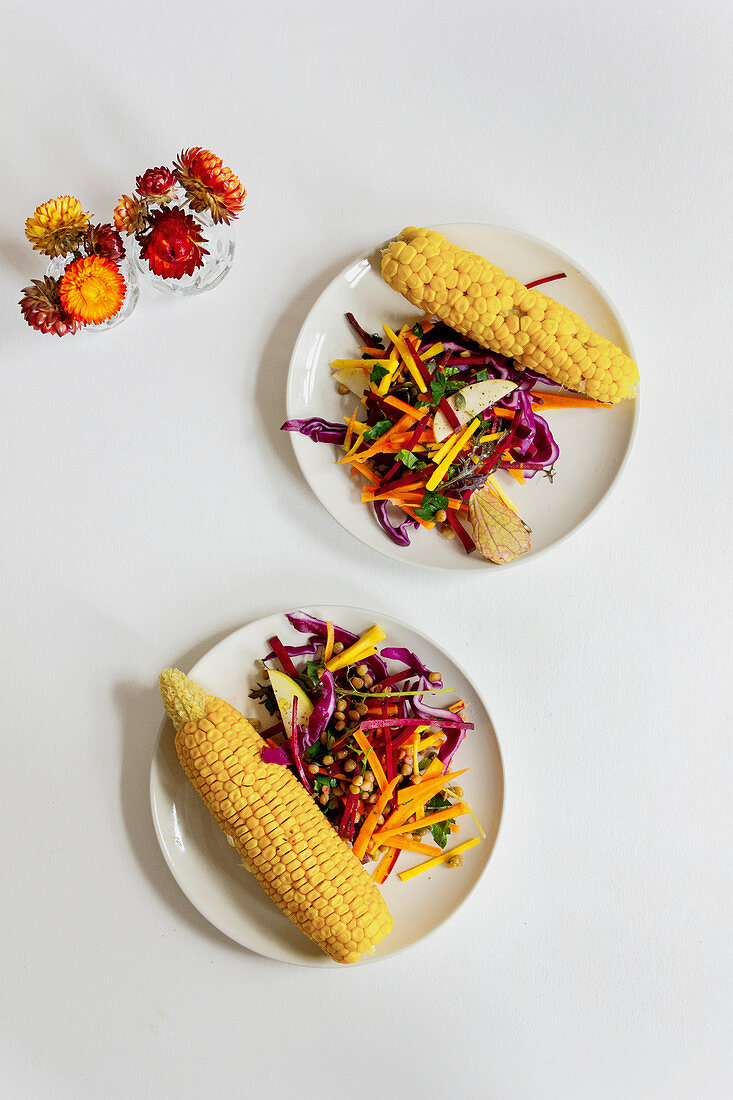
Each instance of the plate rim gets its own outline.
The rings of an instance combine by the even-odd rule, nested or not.
[[[493,841],[477,879],[451,911],[428,932],[384,956],[366,955],[350,966],[344,966],[325,956],[297,960],[283,955],[270,953],[242,942],[206,911],[202,909],[181,880],[164,838],[156,807],[156,770],[163,734],[168,722],[167,716],[163,717],[157,733],[150,764],[149,781],[150,809],[157,841],[166,864],[180,890],[200,915],[234,943],[262,957],[278,962],[315,969],[334,969],[349,970],[382,962],[387,962],[429,938],[450,921],[469,899],[483,879],[492,860],[501,831],[506,797],[506,774],[500,740],[490,711],[483,694],[461,664],[438,642],[423,631],[391,613],[384,613],[393,623],[412,631],[446,656],[458,670],[475,693],[488,719],[496,749],[498,801],[498,814]],[[194,662],[186,675],[194,675],[197,668],[215,650],[229,641],[235,635],[277,615],[317,612],[324,607],[363,614],[378,621],[378,613],[373,609],[347,604],[329,604],[313,603],[286,610],[276,610],[245,623],[231,631],[213,645]]]
[[[623,336],[629,356],[636,361],[636,353],[626,324],[615,303],[598,281],[585,267],[552,243],[527,232],[494,223],[474,222],[445,222],[432,224],[427,227],[441,233],[452,228],[492,230],[507,233],[552,251],[575,270],[595,289],[610,310]],[[586,525],[616,489],[628,462],[636,440],[640,413],[640,383],[637,383],[631,427],[626,448],[607,489],[584,516],[572,527],[551,543],[530,554],[521,554],[501,566],[502,573],[510,568],[536,561],[562,545]],[[385,548],[375,547],[347,525],[326,503],[311,482],[296,446],[295,433],[288,433],[295,458],[303,479],[319,503],[340,527],[369,550],[411,569],[437,570],[442,573],[468,575],[460,566],[409,560],[400,556],[385,534]],[[357,264],[370,259],[381,246],[377,244],[346,263],[321,291],[313,302],[299,329],[290,359],[286,381],[286,412],[288,420],[295,418],[293,384],[295,361],[306,330],[323,296]],[[491,574],[498,571],[487,567],[483,574]],[[385,244],[397,238],[389,237]]]

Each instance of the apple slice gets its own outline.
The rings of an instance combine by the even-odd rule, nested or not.
[[[276,700],[286,734],[290,736],[292,729],[293,701],[297,698],[297,721],[300,726],[306,722],[313,710],[313,705],[304,690],[288,675],[278,670],[268,669],[268,675]]]
[[[502,379],[490,379],[465,386],[447,400],[453,411],[462,427],[484,410],[488,408],[516,389],[516,383]],[[433,429],[436,441],[440,442],[448,438],[454,431],[444,413],[439,409],[434,416]]]
[[[369,376],[366,370],[356,367],[344,367],[333,372],[332,376],[337,385],[341,385],[345,386],[354,394],[359,398],[363,396],[365,391],[369,389]]]

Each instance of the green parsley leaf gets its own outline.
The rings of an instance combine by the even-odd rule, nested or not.
[[[382,419],[363,433],[362,438],[365,442],[372,442],[386,433],[392,426],[392,421],[388,419]]]
[[[438,404],[445,393],[446,385],[446,379],[440,372],[436,372],[433,379],[430,383],[431,392],[433,404]]]
[[[427,521],[433,520],[437,511],[448,508],[448,498],[437,490],[425,490],[420,507],[416,509],[416,515]]]
[[[412,328],[412,332],[416,337],[421,338],[424,334],[423,328],[420,323],[416,323]]]
[[[387,368],[377,362],[372,368],[370,375],[370,382],[377,385],[389,372],[388,368]]]
[[[323,787],[336,787],[337,781],[334,777],[319,775],[314,778],[314,787],[316,791]]]
[[[454,823],[452,820],[445,820],[440,822],[434,823],[429,827],[431,831],[434,839],[441,849],[444,849],[450,835],[450,825]]]
[[[483,369],[478,371],[476,375],[476,381],[484,381],[489,379],[489,373],[487,369]]]
[[[415,469],[417,466],[419,461],[416,455],[406,449],[402,449],[397,453],[396,457],[401,463],[409,469]]]

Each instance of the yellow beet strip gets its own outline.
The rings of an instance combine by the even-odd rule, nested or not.
[[[430,870],[444,862],[459,855],[473,847],[481,842],[480,838],[473,838],[451,849],[443,852],[439,855],[406,871],[399,873],[399,877],[402,881],[406,881],[426,871]]]
[[[426,485],[427,490],[434,490],[446,474],[451,464],[466,443],[479,427],[480,420],[476,417],[464,430],[450,449],[444,458],[440,462],[436,470],[433,472]],[[436,456],[433,456],[433,461],[436,462]]]
[[[421,393],[427,392],[427,387],[419,371],[415,365],[408,349],[401,335],[396,334],[385,324],[382,325],[384,333],[392,342],[399,353],[407,369]]]
[[[355,662],[365,655],[365,650],[372,650],[375,645],[386,638],[386,633],[376,624],[366,632],[353,644],[326,663],[326,668],[332,673],[339,669]]]

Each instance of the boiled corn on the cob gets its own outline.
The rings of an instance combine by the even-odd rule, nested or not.
[[[261,762],[263,740],[250,723],[231,705],[206,693],[179,670],[167,669],[160,674],[160,688],[165,707],[176,729],[175,747],[184,770],[211,813],[268,894],[297,927],[317,943],[325,953],[338,962],[351,963],[373,948],[392,928],[392,918],[381,895],[368,873],[323,815],[299,781],[283,766]]]
[[[597,334],[574,312],[537,290],[528,288],[482,257],[452,244],[441,233],[424,228],[408,227],[384,251],[380,268],[385,281],[414,305],[436,317],[460,333],[492,351],[514,358],[520,366],[538,372],[561,385],[603,402],[615,402],[634,395],[638,374],[636,364],[610,341]]]

